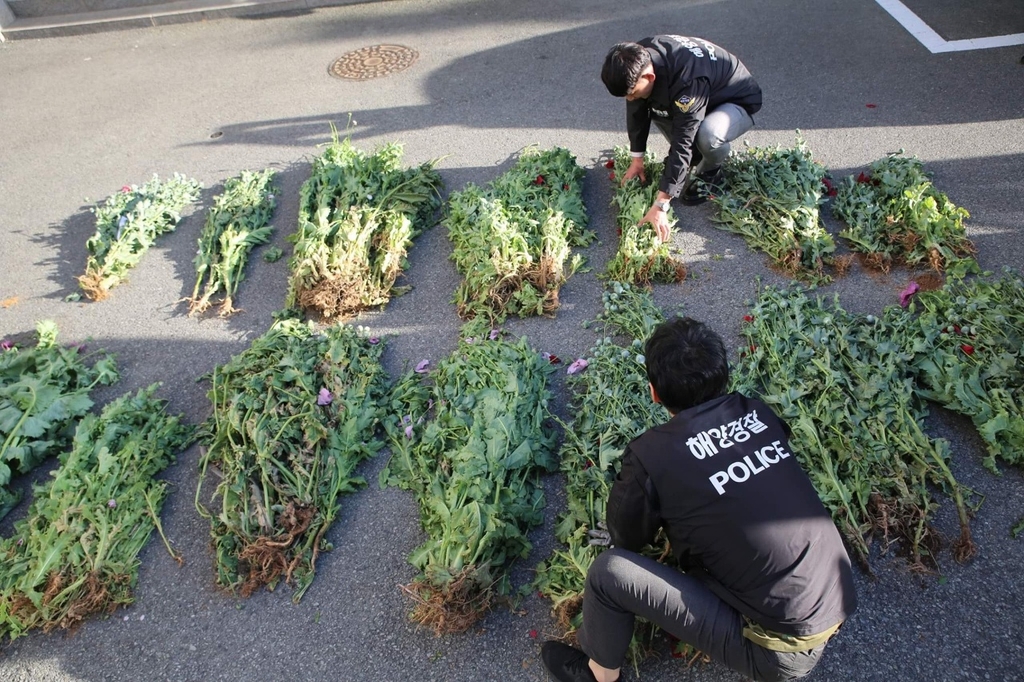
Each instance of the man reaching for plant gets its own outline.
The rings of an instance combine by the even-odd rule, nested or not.
[[[591,530],[592,544],[612,545],[595,559],[587,575],[583,599],[583,623],[577,634],[582,651],[556,641],[545,642],[541,657],[549,673],[560,682],[612,682],[617,679],[639,616],[736,671],[758,680],[789,680],[807,675],[819,660],[827,642],[856,608],[851,562],[836,527],[789,448],[786,426],[763,402],[727,391],[729,373],[724,343],[710,328],[687,317],[659,324],[645,346],[646,365],[652,399],[666,407],[672,419],[645,432],[627,446],[607,504],[607,531]],[[653,542],[660,527],[666,531],[678,569],[638,554],[644,546]]]
[[[738,58],[706,40],[675,35],[661,35],[634,42],[619,43],[608,52],[602,70],[602,79],[611,95],[627,99],[627,125],[632,161],[622,179],[623,183],[638,176],[646,183],[643,161],[652,120],[669,141],[670,147],[656,200],[642,221],[652,223],[663,242],[670,237],[666,213],[670,200],[679,196],[684,204],[695,205],[707,200],[705,189],[720,182],[720,166],[730,152],[730,143],[753,127],[753,116],[762,106],[761,88]],[[691,162],[695,165],[693,178],[688,179]]]

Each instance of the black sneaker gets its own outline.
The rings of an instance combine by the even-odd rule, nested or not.
[[[699,174],[692,180],[680,196],[680,201],[686,205],[697,205],[703,203],[708,199],[710,195],[720,191],[720,187],[723,179],[723,175],[720,167]]]
[[[597,682],[589,667],[589,657],[581,651],[558,641],[551,640],[544,643],[541,650],[541,655],[544,666],[552,677],[559,682]]]

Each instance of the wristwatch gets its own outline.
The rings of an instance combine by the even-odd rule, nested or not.
[[[654,202],[654,206],[664,212],[668,210],[670,203],[668,200],[658,200]]]

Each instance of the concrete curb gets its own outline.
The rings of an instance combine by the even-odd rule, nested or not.
[[[0,0],[0,42],[6,41],[5,34],[7,30],[15,21],[15,16],[5,0]]]
[[[157,5],[95,11],[43,17],[16,17],[6,0],[0,0],[0,41],[77,35],[105,31],[147,27],[208,20],[226,17],[279,13],[307,13],[318,7],[359,3],[366,0],[347,1],[315,0],[177,0]]]

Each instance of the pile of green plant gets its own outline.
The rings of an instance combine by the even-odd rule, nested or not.
[[[159,514],[167,491],[167,483],[154,478],[190,440],[192,429],[165,412],[165,401],[154,398],[156,384],[133,395],[126,395],[105,406],[100,415],[86,414],[76,430],[71,450],[60,455],[60,464],[52,479],[37,487],[26,518],[16,522],[12,536],[0,541],[0,555],[5,569],[0,573],[0,634],[14,639],[32,629],[73,629],[92,613],[109,612],[133,601],[132,593],[138,577],[138,555],[155,527],[160,530]]]
[[[587,532],[606,518],[606,504],[611,485],[618,473],[622,454],[629,442],[651,427],[667,420],[667,413],[651,400],[643,354],[643,343],[663,317],[648,293],[627,283],[610,282],[603,296],[604,311],[598,318],[608,332],[624,338],[626,345],[618,345],[611,336],[599,338],[589,353],[585,371],[573,375],[568,381],[575,394],[570,410],[575,419],[564,427],[565,436],[560,451],[560,469],[566,476],[567,510],[557,518],[556,536],[565,546],[539,565],[534,587],[542,595],[551,599],[556,617],[566,636],[570,636],[580,625],[582,597],[587,570],[603,547],[589,546]]]
[[[182,210],[199,198],[201,183],[176,173],[172,178],[162,183],[155,174],[153,179],[140,187],[126,186],[106,199],[105,203],[94,208],[97,227],[95,234],[87,240],[88,259],[85,273],[78,278],[79,284],[89,298],[98,301],[107,298],[111,288],[127,279],[128,273],[140,260],[160,235],[173,231],[180,220]]]
[[[64,450],[70,442],[77,423],[94,405],[88,394],[97,384],[110,385],[119,378],[112,355],[101,354],[89,365],[90,356],[84,355],[82,346],[64,347],[57,343],[58,330],[54,323],[45,320],[37,325],[37,341],[34,347],[21,348],[6,342],[0,352],[0,520],[20,501],[20,493],[8,489],[13,473],[26,474],[47,458]]]
[[[452,257],[463,279],[453,299],[463,319],[483,318],[482,325],[501,322],[510,314],[521,316],[552,314],[559,307],[558,289],[583,263],[579,253],[571,257],[571,247],[587,245],[595,236],[586,228],[587,216],[582,199],[581,182],[585,173],[567,149],[555,147],[548,150],[529,148],[521,153],[512,168],[483,188],[470,183],[465,189],[450,195],[446,222],[453,247]]]
[[[724,188],[712,200],[718,207],[718,213],[712,219],[721,229],[742,235],[751,247],[766,252],[776,267],[789,276],[812,283],[824,283],[832,280],[825,268],[833,264],[834,240],[823,226],[819,208],[825,192],[825,168],[813,160],[804,140],[798,136],[793,147],[752,147],[729,158],[723,165],[725,179]]]
[[[503,340],[495,329],[487,339],[463,339],[456,350],[429,375],[434,385],[424,383],[426,362],[405,376],[394,389],[391,402],[392,419],[387,424],[393,454],[380,476],[381,486],[392,485],[415,492],[427,540],[412,553],[409,560],[421,573],[404,591],[416,603],[410,618],[440,634],[466,630],[494,605],[494,601],[510,593],[508,565],[530,552],[526,531],[542,523],[544,502],[539,473],[554,470],[555,433],[549,409],[548,379],[554,367],[522,339],[516,342]]]
[[[653,283],[669,283],[681,281],[686,277],[686,266],[671,255],[670,240],[662,243],[652,225],[640,222],[653,204],[658,192],[658,182],[663,170],[663,164],[654,160],[653,154],[648,153],[645,158],[645,174],[649,184],[644,185],[637,177],[622,185],[618,181],[625,173],[632,160],[626,147],[618,147],[614,150],[613,157],[605,166],[611,169],[610,179],[617,184],[611,204],[617,209],[618,250],[606,268],[605,277],[612,281],[646,285]],[[677,219],[670,207],[667,216],[672,226]]]
[[[250,252],[255,246],[268,243],[274,229],[269,223],[276,204],[273,183],[274,170],[266,169],[258,173],[245,171],[225,183],[223,192],[215,198],[198,242],[199,247],[195,260],[197,278],[192,297],[189,301],[189,316],[200,315],[210,307],[214,296],[222,296],[219,314],[223,317],[234,313],[233,298],[243,277]]]
[[[954,478],[949,467],[949,447],[946,441],[929,437],[923,428],[927,405],[918,397],[906,369],[912,356],[902,349],[894,328],[873,316],[852,315],[840,307],[837,296],[830,303],[820,297],[811,299],[801,286],[782,289],[765,288],[752,308],[743,332],[747,343],[733,376],[734,390],[760,397],[792,428],[791,446],[854,553],[866,568],[871,537],[880,535],[884,544],[901,539],[912,566],[933,565],[940,540],[930,523],[938,504],[932,493],[933,486],[954,500],[962,532],[952,548],[956,560],[967,560],[974,552],[964,499],[968,492]]]
[[[938,272],[948,271],[959,276],[980,271],[973,255],[976,249],[967,237],[963,222],[969,215],[965,209],[955,206],[946,195],[934,187],[920,160],[903,156],[901,150],[871,164],[867,173],[847,177],[837,188],[833,204],[833,214],[849,226],[838,234],[849,242],[852,249],[864,255],[867,264],[886,273],[893,264],[915,267],[924,265]]]
[[[996,460],[1019,466],[1024,465],[1024,333],[1024,282],[1016,272],[1008,270],[997,281],[951,279],[939,290],[916,293],[906,310],[893,306],[885,311],[885,318],[894,328],[906,354],[918,393],[925,398],[972,419],[988,449],[983,465],[997,473]]]
[[[348,138],[340,142],[336,131],[324,152],[313,160],[311,176],[301,187],[297,231],[287,238],[295,245],[290,264],[291,275],[286,305],[313,312],[326,320],[349,317],[367,308],[387,303],[395,289],[395,281],[407,266],[406,254],[416,236],[432,224],[433,217],[440,205],[441,177],[434,169],[436,160],[408,170],[401,167],[402,145],[395,143],[385,144],[369,154],[353,146]]]
[[[363,479],[352,474],[357,464],[376,453],[384,445],[375,436],[388,383],[380,362],[383,344],[360,329],[338,324],[318,332],[310,325],[294,320],[279,321],[246,350],[212,372],[209,396],[214,412],[199,430],[204,449],[195,505],[201,515],[210,520],[218,585],[247,597],[264,585],[273,590],[282,577],[295,588],[293,600],[298,602],[314,578],[316,558],[331,546],[324,537],[339,512],[339,496],[364,485]],[[209,475],[217,477],[211,510],[203,505],[203,486]]]

